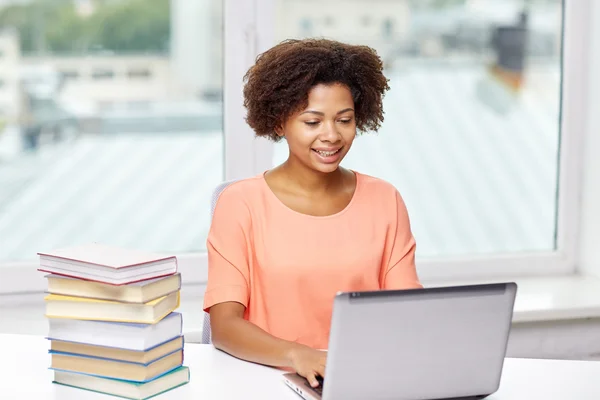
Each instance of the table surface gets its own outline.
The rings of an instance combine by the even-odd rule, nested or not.
[[[241,361],[215,349],[211,345],[185,344],[185,363],[190,369],[190,383],[159,396],[155,400],[196,399],[256,399],[299,400],[300,398],[283,383],[280,370]],[[583,361],[517,359],[506,359],[500,390],[488,400],[600,400],[600,362]],[[29,397],[42,400],[98,400],[115,398],[78,389],[52,384],[53,373],[48,368],[50,361],[48,353],[49,342],[40,336],[0,334],[0,386],[2,399],[13,399]]]

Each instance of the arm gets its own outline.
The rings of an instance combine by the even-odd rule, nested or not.
[[[210,310],[213,345],[217,348],[241,359],[270,366],[292,368],[292,353],[300,347],[295,343],[276,338],[243,318],[245,308],[242,304],[234,302],[227,302],[213,305]]]
[[[212,340],[215,347],[240,359],[271,366],[291,368],[308,379],[311,384],[316,385],[315,374],[324,374],[325,360],[325,353],[317,351],[303,345],[277,338],[247,320],[245,316],[251,297],[251,259],[249,255],[252,253],[251,221],[249,209],[242,198],[244,194],[228,189],[221,194],[216,206],[207,242],[208,258],[208,282],[204,299],[204,310],[210,313]]]
[[[409,289],[422,287],[418,277],[415,265],[415,255],[416,245],[415,240],[412,234],[408,213],[404,202],[399,193],[396,191],[396,220],[394,225],[394,233],[390,237],[389,242],[386,244],[389,249],[388,263],[384,266],[383,270],[382,289]]]
[[[210,310],[210,314],[213,343],[215,347],[238,358],[248,361],[270,366],[291,368],[306,379],[312,387],[318,387],[317,375],[325,377],[326,356],[325,352],[315,350],[307,346],[274,337],[257,326],[243,318],[245,307],[241,304],[234,302],[225,302],[213,306]]]

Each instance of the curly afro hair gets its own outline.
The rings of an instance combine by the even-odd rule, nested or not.
[[[308,93],[314,85],[340,83],[345,85],[350,89],[354,102],[356,124],[358,132],[377,131],[384,120],[382,102],[385,92],[389,89],[388,80],[383,73],[383,63],[373,48],[365,46],[351,45],[324,39],[305,39],[303,40],[286,40],[258,56],[255,65],[250,68],[244,77],[244,105],[247,110],[246,121],[257,135],[276,141],[282,139],[275,131],[293,114],[308,105]]]

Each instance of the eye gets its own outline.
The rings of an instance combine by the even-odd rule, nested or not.
[[[319,121],[306,121],[305,124],[309,126],[315,126],[319,124]]]
[[[351,118],[347,118],[345,119],[341,119],[340,122],[344,124],[348,124],[352,122],[352,119]]]

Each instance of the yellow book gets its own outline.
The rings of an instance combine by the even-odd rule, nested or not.
[[[184,348],[184,337],[180,336],[146,351],[140,351],[110,347],[93,345],[55,340],[51,340],[50,353],[60,353],[106,359],[143,364],[148,364]]]
[[[146,365],[107,359],[93,358],[89,357],[65,354],[51,354],[51,369],[75,372],[110,378],[141,382],[149,381],[157,377],[182,365],[183,361],[183,349],[182,349],[171,354],[154,361]]]
[[[123,285],[115,285],[98,282],[89,281],[51,274],[46,276],[48,285],[48,293],[67,296],[81,297],[129,303],[146,303],[174,292],[181,289],[181,275],[179,273],[165,277]]]
[[[45,297],[46,307],[46,317],[51,318],[59,318],[133,323],[154,324],[158,322],[180,306],[180,291],[178,291],[143,304],[128,303],[79,297],[66,296],[51,294]]]

